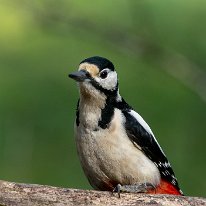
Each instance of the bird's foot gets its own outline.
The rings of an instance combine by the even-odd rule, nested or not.
[[[147,182],[145,183],[140,183],[133,185],[123,185],[119,184],[114,188],[113,192],[117,192],[118,193],[118,197],[120,198],[120,194],[121,192],[134,193],[145,193],[149,190],[153,189],[154,191],[155,187],[153,184]]]

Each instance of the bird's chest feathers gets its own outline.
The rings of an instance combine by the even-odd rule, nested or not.
[[[83,169],[89,180],[92,185],[99,188],[102,182],[107,182],[110,180],[114,180],[120,183],[124,184],[128,184],[135,183],[143,181],[147,181],[157,184],[159,180],[159,174],[158,170],[154,164],[138,149],[128,137],[124,126],[125,118],[122,113],[119,109],[114,109],[114,112],[108,128],[104,129],[98,126],[98,123],[94,122],[99,120],[101,115],[101,111],[97,110],[90,112],[95,113],[88,117],[84,120],[89,125],[85,126],[80,119],[80,123],[76,130],[76,140],[77,148],[80,159]],[[96,125],[98,129],[96,130],[90,129]],[[86,119],[92,121],[92,123],[87,122]]]
[[[98,122],[101,117],[101,110],[96,109],[96,110],[91,112],[91,115],[89,114],[86,115],[90,117],[85,118],[83,122],[81,124],[81,118],[80,120],[80,124],[76,130],[77,146],[79,153],[83,153],[82,157],[86,157],[88,162],[88,156],[90,156],[90,161],[97,161],[93,159],[99,159],[104,158],[104,162],[108,157],[108,159],[113,158],[112,156],[116,149],[123,147],[125,142],[128,144],[128,141],[131,145],[133,144],[129,141],[123,128],[123,123],[124,119],[122,115],[120,110],[116,109],[114,110],[114,114],[108,128],[104,129],[98,126]]]
[[[95,101],[90,100],[90,98],[86,99],[80,100],[79,111],[79,120],[80,122],[79,129],[87,131],[88,130],[90,131],[97,130],[99,120],[101,120],[102,110],[103,109],[105,104],[105,100],[103,99],[99,99]]]

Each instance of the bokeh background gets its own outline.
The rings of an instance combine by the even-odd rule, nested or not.
[[[120,88],[121,94],[148,122],[172,164],[181,187],[186,195],[201,196],[206,196],[206,60],[206,2],[202,0],[181,1],[177,0],[143,0],[139,1],[131,0],[96,1],[54,0],[35,1],[21,0],[0,0],[0,167],[0,179],[19,182],[43,184],[58,186],[91,189],[81,169],[76,152],[75,144],[73,136],[73,125],[78,92],[75,82],[67,77],[68,73],[76,70],[80,61],[85,58],[96,55],[104,56],[113,61],[119,74]]]

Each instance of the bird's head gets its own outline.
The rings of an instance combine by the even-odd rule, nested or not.
[[[88,96],[98,98],[102,96],[109,97],[114,97],[118,95],[118,80],[116,71],[112,62],[105,58],[97,56],[96,56],[85,59],[81,62],[80,63],[78,71],[73,73],[69,74],[69,77],[73,79],[79,83],[81,95],[86,96]]]

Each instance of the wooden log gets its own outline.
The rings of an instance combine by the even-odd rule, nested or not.
[[[179,196],[167,195],[154,195],[130,193],[122,193],[119,199],[117,194],[112,194],[111,192],[107,192],[90,190],[86,190],[55,187],[51,186],[32,184],[17,183],[5,181],[0,181],[0,205],[7,206],[42,206],[46,205],[55,206],[92,205],[120,205],[153,206],[192,206],[200,206],[206,205],[206,199],[198,197]]]

